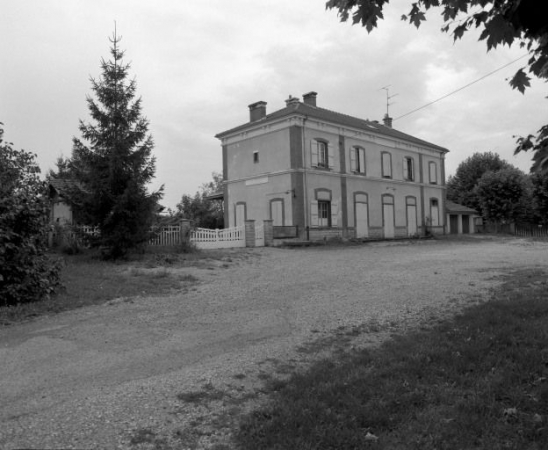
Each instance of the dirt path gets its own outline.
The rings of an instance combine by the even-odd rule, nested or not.
[[[199,390],[208,385],[243,393],[258,389],[261,375],[269,365],[294,359],[298,347],[314,339],[330,336],[337,329],[358,326],[364,323],[399,324],[438,314],[461,306],[464,300],[483,293],[497,282],[497,276],[508,270],[548,266],[548,245],[518,240],[471,239],[467,241],[430,241],[414,243],[383,243],[354,247],[327,247],[299,250],[257,249],[249,261],[233,267],[193,271],[202,282],[195,291],[169,297],[124,299],[101,306],[86,308],[0,330],[0,448],[150,448],[151,435],[157,440],[182,429],[190,430],[198,414],[182,403],[177,394]]]

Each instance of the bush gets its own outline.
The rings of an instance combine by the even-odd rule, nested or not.
[[[39,300],[51,294],[59,284],[60,263],[53,261],[46,255],[48,226],[48,201],[46,184],[39,179],[39,168],[34,161],[35,155],[24,151],[12,149],[11,144],[2,142],[3,130],[0,126],[0,305],[7,306]]]

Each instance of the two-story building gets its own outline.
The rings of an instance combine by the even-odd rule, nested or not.
[[[290,96],[284,108],[270,114],[266,114],[266,103],[262,101],[250,105],[250,122],[216,135],[222,141],[225,212],[225,227],[239,226],[248,219],[273,221],[275,232],[283,227],[296,227],[299,237],[312,240],[333,236],[364,238],[390,238],[423,235],[428,229],[433,233],[443,233],[445,228],[445,180],[444,157],[449,150],[393,129],[390,118],[386,115],[383,124],[342,114],[317,106],[317,92],[304,94],[302,102]]]

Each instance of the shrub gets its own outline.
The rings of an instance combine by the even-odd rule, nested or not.
[[[36,155],[20,150],[14,150],[9,143],[2,141],[3,130],[0,126],[0,305],[11,305],[39,300],[51,294],[59,283],[60,262],[53,262],[46,254],[47,249],[48,217],[48,202],[46,184],[39,179],[39,169],[34,160]]]

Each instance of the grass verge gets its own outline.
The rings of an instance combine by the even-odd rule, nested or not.
[[[57,313],[86,306],[101,304],[117,298],[121,298],[151,295],[163,295],[173,291],[185,289],[197,282],[196,278],[191,275],[168,270],[168,267],[196,265],[200,260],[199,255],[193,254],[189,257],[172,254],[154,253],[142,255],[127,261],[113,263],[99,260],[93,252],[75,255],[63,256],[64,264],[61,275],[61,281],[63,288],[51,298],[38,302],[9,307],[0,307],[0,325],[8,325],[31,319],[38,316]]]
[[[538,270],[514,273],[501,289],[494,293],[492,300],[466,310],[462,315],[427,329],[395,337],[377,348],[350,351],[316,362],[307,370],[275,383],[270,391],[271,401],[265,406],[244,417],[234,439],[238,449],[440,449],[547,449],[548,445],[548,298],[546,275]]]

